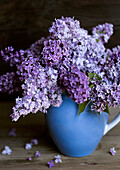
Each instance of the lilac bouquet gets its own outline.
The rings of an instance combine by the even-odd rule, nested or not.
[[[29,113],[35,113],[39,111],[46,113],[48,108],[52,106],[57,107],[61,106],[62,100],[62,93],[66,93],[69,97],[79,104],[80,107],[79,114],[83,111],[89,102],[92,101],[91,109],[98,112],[105,111],[109,113],[109,107],[114,107],[120,105],[120,58],[120,46],[110,49],[105,48],[104,44],[107,43],[110,37],[113,33],[113,25],[108,23],[94,27],[90,36],[88,33],[88,31],[80,27],[79,21],[73,18],[69,17],[63,17],[54,21],[49,29],[49,37],[43,37],[30,46],[29,49],[17,51],[15,51],[13,47],[8,47],[1,51],[1,56],[5,61],[9,63],[11,67],[14,67],[15,71],[13,72],[9,72],[4,75],[0,75],[0,91],[5,92],[9,94],[14,93],[18,93],[18,98],[16,98],[16,102],[14,108],[13,106],[12,120],[17,121],[21,115],[25,116]]]

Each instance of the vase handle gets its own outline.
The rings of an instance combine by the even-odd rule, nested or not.
[[[120,113],[118,113],[118,114],[110,123],[106,124],[103,135],[104,135],[115,126],[120,122]]]

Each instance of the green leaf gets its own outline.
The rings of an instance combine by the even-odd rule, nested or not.
[[[95,78],[96,76],[97,80],[101,80],[101,78],[95,73],[88,73],[89,81],[89,83],[94,76]]]
[[[107,32],[105,30],[100,33],[106,34],[105,33]]]
[[[99,42],[100,40],[101,39],[96,39],[96,42]]]
[[[101,32],[98,30],[95,32],[99,34]]]
[[[108,62],[108,58],[111,56],[108,55],[106,59]]]
[[[93,77],[94,77],[95,73],[88,73],[89,81],[90,82]]]
[[[83,112],[90,101],[85,101],[84,103],[80,103],[79,106],[79,111],[78,115],[81,115],[79,114]]]
[[[104,110],[103,111],[109,114],[110,114],[109,109],[109,107],[107,103],[106,105],[106,109]]]

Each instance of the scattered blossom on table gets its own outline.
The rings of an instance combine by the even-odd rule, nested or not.
[[[5,148],[1,153],[5,155],[11,155],[12,151],[9,146],[5,146]]]

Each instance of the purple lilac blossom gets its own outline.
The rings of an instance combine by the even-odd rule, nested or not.
[[[10,94],[14,92],[16,92],[20,90],[20,86],[18,82],[19,82],[18,78],[14,72],[9,73],[8,71],[6,74],[0,76],[0,92],[8,92],[6,93]]]
[[[51,37],[53,40],[56,39],[62,41],[65,46],[66,44],[68,48],[68,52],[67,61],[66,60],[64,61],[62,65],[64,65],[64,63],[66,68],[66,62],[68,63],[67,64],[68,70],[70,66],[71,67],[72,64],[75,64],[78,68],[80,70],[84,72],[93,72],[97,70],[98,73],[99,69],[99,63],[104,61],[102,58],[103,55],[105,51],[105,48],[102,42],[98,42],[97,43],[96,38],[90,35],[89,36],[87,31],[81,28],[80,29],[80,25],[79,21],[75,20],[73,19],[75,18],[65,17],[67,18],[62,17],[61,19],[55,19],[55,22],[53,22],[52,27],[49,28],[49,30]],[[54,48],[54,52],[56,52],[55,50]]]
[[[119,78],[120,72],[120,46],[118,46],[112,49],[113,50],[107,49],[106,52],[105,52],[103,57],[106,61],[102,63],[103,62],[99,63],[99,72],[96,68],[97,71],[96,72],[101,79],[102,80],[93,82],[94,86],[94,87],[91,88],[90,93],[90,98],[92,101],[93,102],[92,109],[96,110],[100,112],[104,110],[106,108],[106,104],[108,104],[109,107],[113,107],[120,106],[120,76]]]
[[[31,161],[32,161],[32,157],[29,157],[28,160]]]
[[[55,163],[59,163],[60,162],[61,163],[62,162],[61,157],[62,156],[58,155],[56,156],[55,157]]]
[[[23,59],[25,55],[24,56],[24,51],[23,50],[17,51],[16,52],[12,46],[10,48],[9,46],[4,49],[6,50],[1,50],[1,56],[3,59],[4,60],[7,62],[9,62],[10,66],[13,67],[15,65],[19,65]]]
[[[99,63],[104,63],[106,60],[103,58],[101,57],[104,55],[105,49],[104,45],[100,42],[96,42],[95,38],[91,37],[93,36],[88,35],[86,39],[82,39],[80,42],[81,42],[79,46],[79,43],[78,44],[74,44],[74,50],[73,48],[74,54],[72,57],[72,64],[75,64],[78,68],[80,70],[86,72],[99,72],[100,68],[99,67]]]
[[[89,78],[85,75],[86,74],[80,71],[79,70],[76,66],[72,66],[70,71],[69,72],[64,70],[61,70],[61,71],[59,79],[60,85],[64,91],[65,90],[68,93],[69,97],[75,101],[77,103],[82,103],[88,100],[89,94]]]
[[[80,27],[80,22],[70,17],[63,17],[59,19],[55,19],[55,21],[49,29],[50,36],[46,38],[43,37],[39,40],[30,46],[30,48],[26,50],[15,51],[12,47],[8,47],[1,51],[1,55],[5,61],[10,63],[10,66],[16,66],[16,71],[13,76],[12,73],[8,73],[0,77],[0,91],[4,91],[4,89],[10,93],[12,93],[15,87],[21,92],[22,89],[22,95],[16,99],[16,104],[13,109],[12,119],[16,121],[22,115],[26,115],[31,112],[35,113],[39,111],[46,113],[48,108],[51,106],[59,107],[62,103],[62,99],[61,94],[65,90],[74,101],[78,103],[81,103],[85,101],[89,98],[93,103],[92,108],[100,112],[105,109],[107,102],[109,106],[120,105],[120,101],[119,97],[120,91],[120,84],[119,86],[120,78],[120,47],[114,48],[112,50],[106,49],[103,43],[109,42],[108,41],[113,32],[113,25],[106,23],[93,28],[93,35],[88,35],[88,32]],[[89,93],[88,81],[88,77],[86,76],[88,72],[91,73],[96,73],[101,78],[100,82],[96,80],[93,81],[94,86],[90,88],[90,92]],[[17,83],[15,81],[14,75],[17,75],[18,83],[19,81],[20,88],[13,86]]]
[[[37,68],[39,64],[39,62],[38,64],[35,58],[32,57],[34,56],[29,56],[29,57],[22,61],[21,66],[20,64],[17,68],[17,72],[16,72],[18,76],[20,81],[23,82],[30,76],[31,73],[32,75],[33,69],[35,69],[33,70],[37,69]]]
[[[39,151],[36,151],[35,156],[36,157],[40,157],[41,155]]]
[[[48,164],[49,168],[51,168],[55,166],[53,159],[50,163],[49,161]]]
[[[16,136],[16,131],[15,133],[16,129],[14,128],[12,128],[8,134],[10,136]]]
[[[113,50],[107,49],[106,52],[104,54],[103,59],[104,57],[106,61],[102,63],[103,62],[99,63],[99,68],[100,68],[99,72],[95,72],[103,79],[101,80],[108,83],[106,84],[111,84],[111,86],[114,82],[115,83],[119,84],[120,80],[120,75],[119,77],[120,73],[120,46],[118,46],[112,49]]]
[[[110,148],[110,152],[113,157],[116,153],[116,151],[114,147],[112,148]]]
[[[107,43],[110,37],[113,33],[113,25],[108,23],[104,23],[106,24],[95,26],[97,27],[93,27],[92,32],[93,35],[96,39],[97,40],[99,41],[100,39],[103,43]]]
[[[73,39],[74,41],[74,38],[78,37],[80,35],[81,37],[85,37],[86,34],[87,36],[87,31],[85,30],[81,30],[80,26],[80,22],[79,21],[74,19],[74,16],[73,18],[69,17],[63,17],[63,16],[59,19],[55,19],[55,22],[53,22],[51,27],[49,28],[49,32],[51,37],[55,37],[56,39],[60,39],[64,40]]]
[[[46,113],[48,108],[52,105],[52,106],[56,106],[58,107],[61,105],[62,101],[62,96],[61,98],[62,91],[57,85],[57,81],[58,75],[57,70],[55,70],[52,68],[46,68],[46,69],[39,65],[35,67],[33,67],[31,74],[30,73],[26,79],[25,80],[23,85],[22,83],[22,88],[24,93],[22,98],[18,97],[16,100],[16,104],[14,108],[13,106],[13,114],[11,115],[13,120],[16,121],[22,115],[26,115],[31,112],[35,114],[38,110],[39,111]]]
[[[9,146],[5,146],[5,148],[1,153],[5,155],[9,155],[13,152],[12,151]]]
[[[49,40],[49,37],[45,38],[46,37],[42,37],[41,39],[32,44],[28,50],[29,51],[36,57],[34,58],[39,58],[39,62],[41,59],[41,53],[44,46],[44,40],[45,42],[48,38]]]
[[[103,111],[106,109],[106,105],[107,103],[109,107],[115,107],[120,105],[120,84],[118,85],[115,83],[111,85],[109,84],[104,83],[106,82],[102,82],[97,80],[93,81],[95,80],[91,81],[93,85],[94,86],[90,88],[90,99],[92,102],[93,103],[91,107],[92,110],[95,110],[99,112]]]
[[[41,51],[42,57],[42,63],[46,65],[47,66],[56,66],[57,70],[66,58],[67,61],[69,55],[67,43],[66,44],[63,40],[63,42],[60,40],[50,39],[45,41],[44,42],[44,46],[42,52]]]

